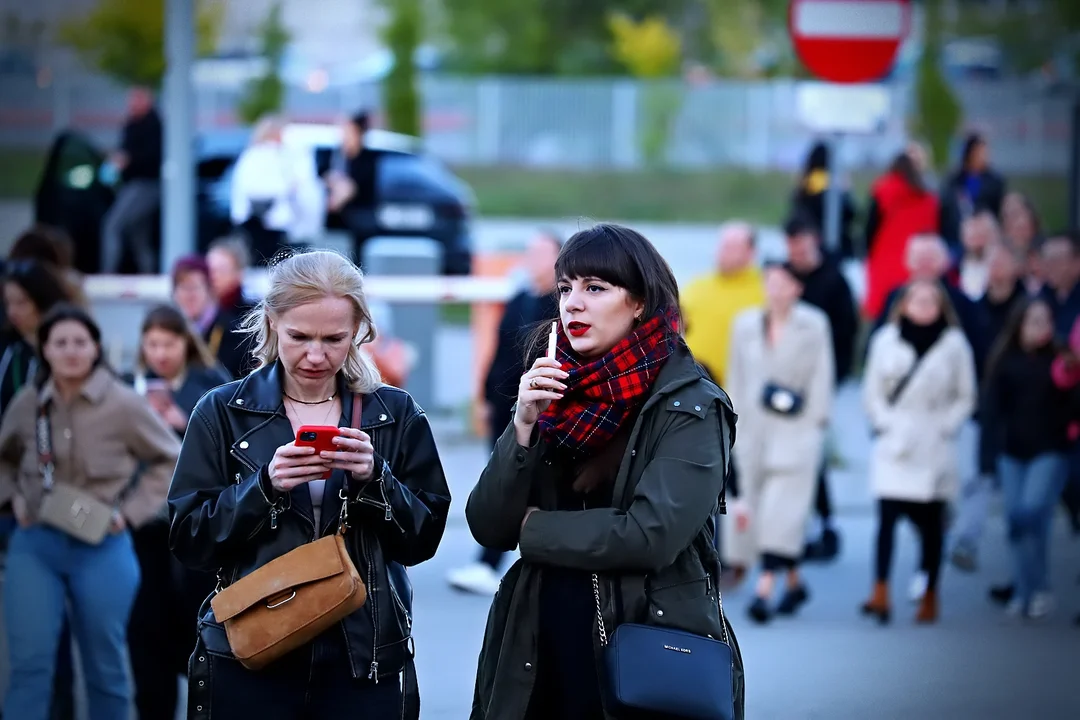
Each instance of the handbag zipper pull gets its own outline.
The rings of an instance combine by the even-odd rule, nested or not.
[[[374,685],[378,683],[378,662],[374,660],[371,664],[369,671],[368,679],[374,681]]]

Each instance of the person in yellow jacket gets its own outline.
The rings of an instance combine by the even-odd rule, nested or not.
[[[750,224],[743,222],[731,222],[720,227],[716,270],[694,280],[682,294],[682,312],[684,320],[686,342],[697,360],[704,366],[718,385],[723,383],[734,319],[744,310],[762,306],[765,300],[763,276],[755,261],[756,232]]]

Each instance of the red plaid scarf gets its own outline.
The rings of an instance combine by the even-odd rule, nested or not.
[[[553,401],[537,420],[540,433],[554,448],[576,459],[610,441],[622,424],[644,402],[661,367],[675,349],[679,321],[673,309],[650,317],[603,356],[586,364],[574,353],[564,332],[558,335],[556,358],[570,375],[565,381],[568,390],[560,401]]]

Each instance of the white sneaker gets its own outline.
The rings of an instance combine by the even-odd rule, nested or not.
[[[1034,594],[1028,606],[1026,616],[1030,619],[1040,619],[1049,615],[1053,610],[1055,605],[1053,596],[1045,592],[1040,592]]]
[[[501,581],[501,576],[486,563],[475,563],[464,567],[453,570],[448,574],[447,579],[451,587],[461,591],[481,595],[493,596],[499,588]]]
[[[914,603],[920,602],[925,594],[928,586],[928,577],[925,572],[919,571],[914,574],[909,585],[908,594],[909,600]]]

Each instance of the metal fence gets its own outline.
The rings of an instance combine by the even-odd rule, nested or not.
[[[624,79],[543,79],[431,76],[422,81],[425,135],[429,150],[452,164],[635,170],[648,162],[645,137],[651,133],[661,162],[676,168],[735,167],[788,170],[798,165],[813,137],[796,117],[796,82],[786,80],[655,86]],[[991,138],[995,164],[1005,173],[1066,173],[1070,98],[1051,93],[1031,82],[973,82],[957,88],[967,127],[978,127]],[[116,141],[124,110],[124,90],[98,76],[60,77],[43,88],[31,77],[0,75],[0,146],[45,147],[60,128],[77,127],[106,145]],[[363,107],[379,112],[381,100],[377,84],[363,84],[315,93],[300,87],[289,87],[284,111],[297,121],[332,122]],[[893,115],[879,135],[848,138],[843,145],[848,167],[881,167],[904,143],[914,108],[910,86],[892,85]],[[197,125],[202,132],[238,125],[235,110],[241,91],[200,86],[196,93]],[[670,117],[665,129],[655,129],[655,99],[661,91]]]

